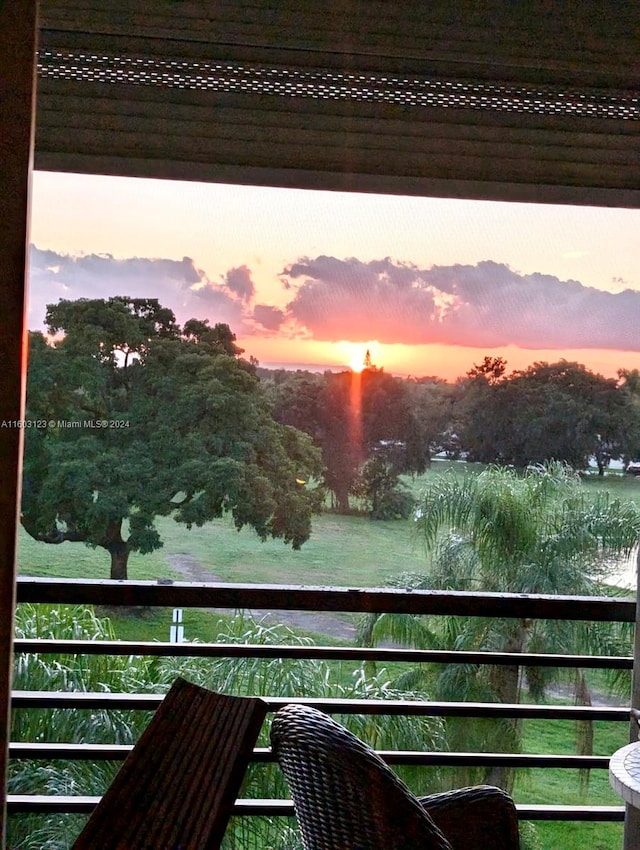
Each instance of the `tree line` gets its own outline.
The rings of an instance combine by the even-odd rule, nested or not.
[[[486,356],[483,362],[474,366],[453,388],[452,419],[449,428],[452,444],[448,448],[454,452],[465,451],[469,459],[489,463],[497,463],[522,468],[552,459],[562,461],[577,470],[584,470],[593,456],[601,476],[613,458],[629,459],[636,457],[640,449],[640,375],[637,370],[618,370],[618,380],[602,377],[581,364],[562,359],[555,363],[537,362],[525,369],[506,373],[506,360]]]
[[[522,469],[551,460],[562,461],[577,470],[585,470],[593,457],[602,476],[613,458],[633,459],[640,451],[640,372],[620,369],[618,380],[600,376],[579,363],[563,360],[553,363],[537,362],[525,369],[507,372],[505,359],[487,356],[453,384],[435,377],[401,379],[371,365],[357,379],[361,388],[361,442],[355,443],[348,428],[354,377],[350,372],[317,374],[304,371],[260,370],[277,419],[309,434],[322,453],[325,485],[333,495],[336,510],[349,511],[349,495],[363,495],[362,483],[386,473],[391,478],[403,473],[423,473],[435,454]],[[375,487],[363,488],[372,505],[376,499]]]

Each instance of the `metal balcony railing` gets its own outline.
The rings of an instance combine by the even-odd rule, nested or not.
[[[24,578],[18,581],[18,602],[118,606],[145,606],[193,608],[294,610],[332,612],[387,612],[438,615],[452,614],[488,617],[632,623],[637,619],[635,599],[472,593],[386,589],[334,588],[224,584],[195,584],[164,582],[125,582]],[[334,646],[307,646],[210,643],[171,643],[120,641],[16,640],[15,653],[52,653],[226,658],[307,659],[362,662],[455,663],[539,667],[632,670],[632,656],[593,656],[566,654],[475,652]],[[393,700],[293,699],[274,695],[266,698],[271,710],[296,700],[336,714],[390,714],[412,716],[628,721],[629,706],[589,706]],[[456,767],[508,766],[516,768],[607,770],[608,756],[456,752],[385,751],[381,754],[390,764]],[[12,696],[13,708],[114,709],[155,710],[163,696],[157,694],[15,691]],[[40,742],[10,744],[10,759],[115,761],[125,759],[129,746],[86,744],[59,744]],[[524,820],[624,821],[624,806],[556,805],[518,804],[519,817]],[[87,813],[96,805],[97,797],[72,796],[13,796],[8,799],[8,813]],[[239,799],[235,811],[239,815],[293,815],[291,801]],[[255,748],[254,762],[274,761],[269,748]]]

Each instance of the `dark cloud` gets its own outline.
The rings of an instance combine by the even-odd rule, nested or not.
[[[231,269],[215,283],[188,256],[180,260],[161,258],[116,258],[109,254],[73,256],[32,247],[30,261],[29,328],[42,329],[46,305],[62,298],[105,298],[120,294],[136,297],[153,297],[172,309],[181,323],[192,317],[227,323],[237,335],[286,333],[328,341],[348,340],[411,344],[434,343],[490,348],[512,345],[532,349],[562,349],[583,348],[640,351],[640,292],[628,289],[613,294],[539,272],[524,274],[498,262],[486,261],[473,265],[433,266],[425,269],[388,258],[368,262],[324,256],[300,259],[286,268],[280,277],[291,298],[285,311],[264,303],[254,305],[255,289],[250,269],[244,265]]]
[[[288,307],[289,315],[297,322],[308,328],[317,339],[332,340],[348,339],[353,341],[375,339],[384,342],[402,341],[408,344],[423,341],[424,326],[433,314],[435,306],[427,288],[413,285],[419,282],[419,272],[415,267],[386,260],[364,263],[355,259],[341,260],[331,257],[322,256],[314,260],[299,261],[284,271],[290,281],[303,278],[303,282],[295,286],[295,295]]]
[[[289,266],[283,273],[284,281],[295,293],[288,306],[288,316],[307,329],[316,339],[330,341],[345,339],[360,341],[376,339],[382,343],[440,343],[481,347],[502,347],[508,345],[542,349],[591,348],[640,350],[640,292],[628,290],[614,294],[541,273],[522,274],[503,264],[487,261],[473,265],[434,266],[423,270],[414,265],[385,259],[364,263],[358,260],[320,256],[314,259],[305,258]]]
[[[260,325],[269,331],[276,331],[280,329],[285,319],[285,315],[283,311],[270,305],[259,304],[254,307],[253,314],[253,319]]]
[[[225,276],[225,283],[227,288],[232,292],[241,300],[246,302],[252,299],[255,293],[255,286],[252,280],[250,271],[245,264],[239,267],[230,269]]]
[[[30,255],[29,286],[29,328],[42,329],[47,304],[56,302],[61,298],[106,298],[116,295],[144,298],[156,298],[174,311],[179,323],[193,317],[228,323],[236,333],[243,331],[243,310],[235,291],[224,285],[212,283],[203,271],[197,268],[191,258],[185,257],[181,260],[161,258],[116,258],[109,254],[67,255],[31,246]]]

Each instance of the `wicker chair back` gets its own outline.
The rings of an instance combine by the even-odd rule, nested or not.
[[[306,706],[290,704],[275,713],[271,729],[271,744],[289,785],[306,850],[441,850],[452,850],[452,846],[414,795],[372,749],[325,714]]]

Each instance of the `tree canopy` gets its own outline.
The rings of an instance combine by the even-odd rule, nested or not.
[[[349,511],[349,498],[355,489],[361,488],[363,465],[374,459],[384,460],[390,474],[424,472],[429,461],[430,441],[442,418],[442,410],[438,405],[441,395],[430,396],[426,384],[418,385],[393,376],[371,364],[369,356],[369,364],[360,374],[346,371],[321,375],[301,371],[293,373],[274,372],[267,382],[276,420],[293,425],[309,434],[322,452],[324,484],[331,491],[337,511]]]
[[[150,552],[162,545],[154,518],[171,514],[186,526],[201,525],[229,511],[238,530],[248,524],[263,539],[274,536],[298,549],[309,537],[312,510],[317,506],[317,493],[305,483],[320,473],[320,457],[308,436],[273,419],[252,365],[243,359],[229,326],[191,319],[181,330],[172,312],[153,299],[114,298],[62,301],[47,308],[48,331],[62,335],[52,346],[41,333],[31,333],[26,417],[35,427],[26,428],[22,524],[34,538],[50,543],[77,541],[107,549],[111,558],[111,578],[126,579],[129,552]]]
[[[575,469],[585,469],[591,456],[595,457],[601,475],[612,458],[625,455],[638,444],[638,417],[629,392],[623,392],[614,379],[608,379],[589,370],[584,365],[564,360],[553,363],[539,362],[506,377],[503,360],[486,358],[484,363],[469,372],[462,388],[457,409],[460,442],[473,460],[491,463],[510,464],[520,468],[553,459],[568,463]]]
[[[519,468],[556,460],[582,471],[594,460],[602,476],[613,458],[633,459],[640,456],[640,396],[638,370],[619,369],[617,380],[593,372],[580,363],[564,360],[534,363],[525,369],[508,372],[504,358],[487,356],[453,384],[434,377],[396,377],[369,363],[360,373],[317,373],[260,370],[277,420],[307,432],[322,452],[324,482],[338,511],[349,511],[349,496],[362,488],[364,465],[379,457],[387,463],[390,474],[421,474],[435,454],[443,452],[450,457]],[[357,401],[358,420],[356,429],[354,405]]]

